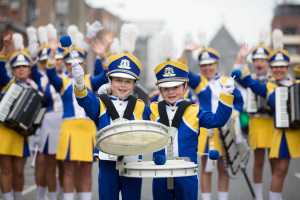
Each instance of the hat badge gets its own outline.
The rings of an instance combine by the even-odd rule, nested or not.
[[[72,51],[70,54],[70,55],[72,58],[76,58],[79,57],[79,53],[76,51]]]
[[[258,48],[257,51],[258,54],[264,54],[264,49],[262,48]]]
[[[209,59],[210,57],[208,52],[204,52],[202,55],[202,59]]]
[[[278,53],[275,58],[275,60],[284,60],[283,54],[282,53]]]
[[[118,67],[119,68],[123,69],[127,69],[127,70],[131,69],[129,60],[125,59],[122,59]]]
[[[163,78],[164,77],[173,77],[177,75],[174,73],[174,69],[170,67],[166,67],[164,70]]]

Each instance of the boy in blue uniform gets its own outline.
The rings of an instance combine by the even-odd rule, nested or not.
[[[221,127],[225,124],[231,115],[233,99],[232,93],[234,88],[234,84],[232,79],[228,78],[222,80],[222,91],[220,94],[220,100],[218,104],[218,108],[215,114],[206,111],[200,110],[198,105],[189,103],[183,98],[187,90],[188,76],[188,67],[183,63],[176,61],[169,60],[162,63],[155,68],[158,87],[163,98],[163,101],[151,103],[150,108],[151,112],[150,119],[153,121],[158,121],[168,126],[172,126],[176,128],[177,132],[173,137],[173,151],[169,154],[173,154],[173,158],[184,157],[188,158],[193,162],[197,163],[197,158],[198,136],[200,127],[212,128]],[[191,176],[187,177],[182,177],[174,178],[174,189],[168,189],[167,184],[167,178],[155,178],[153,181],[153,196],[154,200],[162,199],[165,200],[169,199],[196,200],[198,197],[198,180],[197,176]],[[156,163],[164,157],[170,157],[164,149],[154,153],[153,158]],[[176,116],[181,116],[178,121],[175,116]],[[177,115],[177,111],[182,113]]]
[[[79,105],[83,107],[88,116],[95,122],[98,130],[103,128],[111,124],[114,119],[123,118],[130,120],[139,120],[148,118],[149,114],[149,110],[143,101],[132,96],[132,95],[136,82],[139,78],[141,67],[141,63],[131,52],[126,51],[115,55],[111,55],[108,59],[108,72],[107,74],[110,80],[110,95],[102,94],[99,99],[97,96],[87,89],[83,82],[83,77],[84,73],[81,67],[77,65],[73,67],[73,75],[75,82],[75,93]],[[122,195],[122,200],[139,200],[141,197],[141,188],[142,180],[139,178],[129,178],[120,176],[116,166],[117,157],[99,151],[99,179],[98,177],[99,197],[102,200],[118,200],[120,190]],[[140,156],[125,156],[123,159],[137,160]],[[133,25],[127,25],[127,27]]]

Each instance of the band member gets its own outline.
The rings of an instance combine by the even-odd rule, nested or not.
[[[223,82],[220,94],[220,100],[218,103],[218,108],[215,115],[208,111],[200,110],[196,104],[187,104],[183,111],[181,107],[188,102],[183,99],[188,87],[188,69],[186,65],[177,61],[168,60],[168,61],[162,63],[155,68],[155,70],[157,81],[157,85],[164,100],[159,103],[155,102],[150,105],[151,112],[150,119],[153,121],[158,121],[162,123],[168,123],[174,120],[177,110],[181,110],[183,112],[179,121],[176,127],[178,131],[174,137],[173,152],[174,159],[177,157],[186,157],[197,164],[197,158],[198,136],[200,127],[212,128],[221,127],[227,122],[231,114],[233,99],[232,93],[234,88],[234,82],[231,78],[223,79]],[[167,178],[154,178],[153,183],[153,197],[155,200],[162,199],[185,199],[194,200],[198,199],[198,180],[197,176],[192,176],[188,177],[182,177],[174,178],[174,185],[173,189],[169,190],[167,184]],[[156,163],[160,164],[159,160],[164,157],[167,151],[163,150],[154,153],[153,158]],[[165,122],[161,119],[167,118]]]
[[[30,154],[27,138],[12,129],[7,127],[2,123],[0,123],[0,136],[1,140],[0,151],[0,177],[2,196],[4,200],[22,200],[23,198],[22,192],[24,184],[24,166],[27,158]],[[1,94],[4,95],[12,83],[16,83],[21,84],[27,87],[31,87],[35,89],[38,89],[36,84],[29,78],[30,74],[31,60],[27,50],[24,47],[22,34],[15,33],[12,35],[8,35],[4,36],[3,43],[4,45],[1,51],[0,71],[0,81],[2,88]],[[5,66],[8,60],[13,77],[12,78],[8,76]],[[14,45],[14,52],[9,52],[10,46]]]
[[[148,115],[149,111],[143,101],[132,96],[133,91],[140,74],[141,68],[141,62],[131,53],[134,49],[135,40],[131,41],[130,38],[134,34],[136,28],[131,24],[125,24],[121,30],[121,38],[125,39],[121,45],[125,51],[122,53],[111,55],[108,59],[108,75],[110,82],[111,95],[101,95],[99,98],[89,90],[88,90],[83,82],[84,73],[80,65],[74,65],[72,71],[75,82],[75,92],[79,105],[82,106],[88,115],[95,123],[98,129],[102,129],[112,123],[113,120],[120,117],[130,120],[138,120],[145,119]],[[119,193],[121,192],[123,200],[139,200],[141,197],[141,188],[142,180],[139,178],[129,178],[121,176],[116,168],[116,157],[99,151],[99,175],[98,179],[99,191],[99,199],[104,200],[115,200],[119,199]],[[125,156],[123,160],[137,160],[139,156],[129,157]],[[129,33],[130,37],[126,37],[126,32]]]
[[[46,73],[46,69],[51,50],[49,41],[48,40],[48,35],[49,31],[47,31],[46,27],[39,27],[38,32],[40,46],[39,50],[37,54],[37,62],[32,68],[32,76],[33,80],[37,83],[39,88],[44,94],[44,103],[46,108],[46,112],[41,126],[38,130],[35,137],[36,140],[34,148],[38,148],[37,158],[36,159],[35,170],[37,189],[37,200],[42,200],[46,198],[47,187],[48,188],[49,198],[51,200],[57,200],[56,187],[56,161],[55,157],[56,153],[58,137],[60,126],[62,120],[62,116],[61,101],[59,93],[56,92],[54,88],[49,81]],[[28,38],[33,37],[34,33],[33,28],[28,28]],[[53,43],[51,46],[57,46],[57,38],[54,45]],[[29,41],[33,41],[31,38]],[[56,34],[56,30],[54,29],[54,30]]]
[[[260,97],[255,96],[251,90],[247,88],[247,104],[246,109],[250,115],[249,130],[249,142],[250,146],[254,151],[254,160],[253,175],[255,194],[257,200],[263,200],[263,179],[264,159],[267,148],[268,149],[271,147],[272,141],[270,138],[272,138],[274,133],[274,128],[273,121],[271,113],[271,108],[267,104],[267,103],[264,99]],[[256,47],[251,51],[251,56],[254,72],[251,76],[253,79],[257,80],[262,83],[266,83],[269,78],[271,77],[269,73],[269,65],[268,60],[270,52],[270,49],[262,43]],[[244,63],[243,56],[240,56],[241,51],[236,59],[236,64]],[[252,111],[251,105],[255,100],[256,106],[255,111]],[[256,101],[259,97],[260,101]],[[255,98],[251,98],[252,95]],[[240,49],[243,50],[243,48]]]
[[[270,191],[269,196],[270,200],[278,200],[282,199],[282,191],[285,178],[287,174],[290,161],[292,159],[300,157],[300,147],[299,149],[300,138],[299,129],[295,129],[287,128],[281,129],[275,128],[274,133],[272,138],[268,138],[272,141],[271,143],[269,156],[271,165],[272,173],[272,178]],[[256,94],[261,96],[267,99],[269,106],[271,106],[273,112],[275,112],[275,102],[279,100],[275,98],[275,88],[279,86],[287,87],[293,84],[294,80],[288,75],[288,71],[290,62],[290,58],[287,51],[282,48],[282,45],[275,45],[275,50],[271,54],[269,58],[269,62],[272,73],[272,79],[264,83],[259,82],[258,80],[254,80],[250,75],[248,67],[245,66],[240,69],[235,69],[232,74],[232,75],[236,76],[238,81],[243,85],[250,87],[252,91]],[[278,30],[273,33],[275,38],[279,37],[274,35],[279,35]],[[247,52],[247,50],[243,50],[243,52]],[[243,53],[245,55],[247,54]]]
[[[80,63],[80,65],[84,67],[85,54],[82,49],[77,46],[78,43],[83,41],[75,41],[72,45],[70,36],[65,36],[61,38],[62,47],[66,47],[64,59],[66,67],[66,75],[62,76],[58,75],[54,65],[49,62],[47,70],[47,75],[51,83],[54,87],[61,95],[63,106],[63,121],[61,125],[58,145],[56,155],[56,159],[63,162],[63,168],[64,175],[63,179],[64,199],[74,199],[73,192],[75,188],[79,194],[81,200],[88,200],[92,198],[91,189],[91,175],[93,156],[93,151],[95,140],[96,129],[94,123],[88,119],[85,112],[78,104],[73,91],[74,89],[71,70],[72,70],[72,63]],[[94,77],[87,74],[84,78],[85,85],[92,90],[97,90],[100,86],[106,82],[104,72]]]
[[[200,107],[208,111],[216,112],[217,108],[218,99],[221,91],[222,86],[220,81],[225,77],[218,72],[218,66],[220,58],[220,55],[218,51],[212,48],[203,47],[200,52],[198,58],[200,69],[200,75],[190,72],[189,75],[189,86],[193,89],[197,96],[199,101]],[[215,149],[219,151],[223,157],[224,153],[220,137],[220,133],[218,129],[208,130],[203,128],[199,136],[199,144],[198,151],[201,157],[201,195],[204,200],[211,200],[211,186],[212,168],[212,164],[206,155],[202,155],[210,150]],[[229,182],[229,177],[226,170],[223,159],[224,158],[220,158],[217,163],[218,175],[218,200],[228,200]],[[243,107],[243,99],[239,90],[234,87],[233,93],[234,97],[234,109],[238,111],[242,111]]]

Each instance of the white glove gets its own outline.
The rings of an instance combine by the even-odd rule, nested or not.
[[[98,95],[105,94],[110,94],[111,92],[111,83],[105,83],[107,84],[103,84],[98,90],[97,93]]]
[[[80,64],[78,63],[73,63],[72,66],[72,75],[74,80],[75,86],[78,90],[83,90],[84,88],[84,71]]]
[[[87,21],[86,26],[87,31],[86,33],[86,37],[90,39],[96,36],[96,35],[99,31],[103,29],[103,27],[99,21],[97,20],[95,21],[91,24],[90,25]]]
[[[231,77],[222,77],[220,80],[220,81],[222,88],[222,92],[228,93],[232,94],[235,88],[234,81],[235,80]]]

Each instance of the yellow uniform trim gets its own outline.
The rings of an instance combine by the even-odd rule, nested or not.
[[[87,88],[85,88],[82,90],[77,89],[75,85],[74,87],[74,92],[76,97],[81,98],[86,97],[88,93],[88,92]]]
[[[232,107],[234,98],[234,96],[230,94],[221,92],[220,95],[220,97],[219,98],[222,103],[230,107]]]
[[[199,106],[195,104],[192,104],[186,109],[183,116],[183,120],[187,126],[193,130],[194,132],[198,133],[199,127],[199,120],[197,116],[197,115],[199,111]]]
[[[105,114],[107,109],[106,108],[105,104],[100,100],[100,97],[99,100],[99,108],[100,106],[99,111],[100,109],[99,117],[100,117]]]
[[[69,77],[65,76],[66,77],[62,77],[62,84],[63,84],[61,89],[61,93],[62,95],[69,84],[70,84],[71,80]]]
[[[0,54],[0,61],[5,61],[6,62],[8,57],[6,56],[8,55]]]
[[[206,77],[202,76],[199,77],[201,77],[201,81],[197,87],[196,86],[195,93],[197,94],[201,92],[208,84],[208,79],[207,81]]]
[[[156,67],[154,71],[155,71],[156,74],[160,71],[167,65],[171,65],[186,72],[188,72],[188,68],[187,65],[181,62],[177,61],[173,61],[169,60],[170,61],[166,61],[160,64]]]
[[[267,88],[267,98],[273,91],[274,93],[275,88],[276,90],[277,85],[271,82],[267,82],[266,86]]]
[[[9,83],[4,86],[1,91],[2,91],[2,93],[8,92],[7,91],[12,84],[15,83],[15,78],[14,78],[10,80]]]
[[[138,99],[135,106],[134,111],[134,118],[138,120],[142,120],[143,119],[143,115],[145,106],[145,104],[142,100]]]
[[[150,118],[151,121],[158,121],[159,117],[158,107],[158,103],[156,101],[155,103],[151,103],[150,106],[151,113]]]

